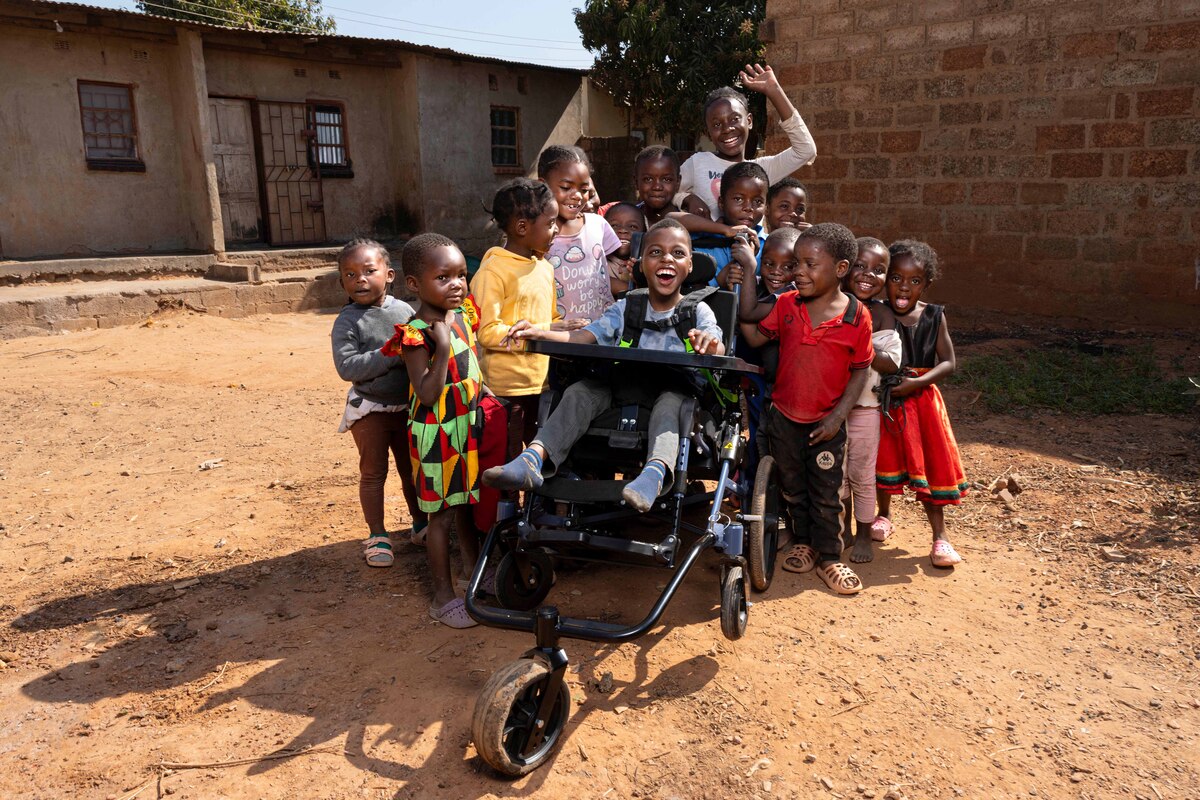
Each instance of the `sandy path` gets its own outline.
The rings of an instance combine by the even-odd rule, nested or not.
[[[371,571],[360,562],[354,443],[335,433],[344,391],[328,360],[329,315],[295,315],[231,321],[197,316],[168,317],[151,326],[0,343],[0,537],[0,762],[0,797],[118,799],[145,782],[158,762],[217,763],[303,746],[322,749],[299,758],[172,772],[161,789],[175,798],[640,797],[942,797],[1197,798],[1200,751],[1196,431],[1194,421],[1157,417],[1109,418],[1091,423],[1053,415],[1027,421],[984,415],[949,397],[971,479],[982,481],[1016,467],[1030,484],[1014,513],[977,491],[949,523],[967,563],[951,573],[929,567],[927,535],[912,503],[899,504],[900,531],[862,572],[868,591],[852,600],[833,597],[814,577],[783,574],[752,609],[747,637],[734,644],[720,636],[715,560],[700,565],[651,636],[616,649],[569,641],[574,708],[565,745],[553,764],[514,784],[496,779],[469,746],[470,707],[490,672],[531,645],[531,637],[482,628],[457,634],[427,619],[422,556],[403,555],[392,570]],[[561,576],[553,600],[573,613],[640,617],[666,573],[598,567]],[[1135,560],[1120,564],[1103,561],[1098,542],[1120,541]],[[615,691],[601,695],[595,683],[612,672]],[[393,479],[390,506],[403,508]]]

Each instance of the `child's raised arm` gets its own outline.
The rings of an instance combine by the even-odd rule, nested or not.
[[[765,344],[770,339],[758,329],[758,324],[770,314],[774,306],[758,302],[755,271],[751,269],[743,269],[743,273],[739,298],[739,326],[744,342],[753,347],[758,347]]]
[[[706,233],[724,236],[732,237],[742,232],[753,233],[756,237],[758,233],[743,225],[731,226],[709,218],[683,211],[669,212],[666,216],[680,223],[690,233]]]
[[[815,141],[797,110],[781,87],[771,67],[755,64],[749,65],[738,75],[745,88],[765,95],[775,109],[779,117],[781,130],[789,137],[790,149],[777,154],[755,159],[768,173],[771,184],[813,161],[817,154]]]
[[[442,319],[431,323],[424,333],[433,343],[433,356],[431,360],[427,350],[422,347],[401,342],[404,361],[409,374],[411,386],[420,403],[427,406],[436,406],[445,389],[450,351],[450,334],[449,327]]]

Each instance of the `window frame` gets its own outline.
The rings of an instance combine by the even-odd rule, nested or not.
[[[523,164],[521,148],[521,128],[520,107],[516,106],[492,104],[489,108],[489,140],[491,135],[498,127],[492,123],[492,112],[499,111],[512,111],[514,116],[514,124],[512,128],[505,126],[498,128],[502,130],[513,130],[515,141],[515,145],[498,145],[501,147],[514,149],[516,156],[516,163],[511,165],[499,164],[495,163],[492,151],[497,145],[489,144],[489,157],[495,174],[524,175],[525,171]]]
[[[305,102],[311,116],[312,136],[310,140],[309,155],[310,166],[323,178],[350,179],[354,177],[348,128],[346,107],[344,102],[339,101],[309,98]],[[320,161],[320,144],[318,140],[316,115],[319,108],[336,109],[340,117],[341,142],[340,146],[344,153],[345,164],[325,164]]]
[[[146,172],[145,164],[143,160],[138,123],[135,94],[136,84],[92,80],[76,78],[77,97],[80,119],[83,150],[87,169],[97,171]],[[87,132],[84,114],[85,110],[101,110],[91,106],[84,106],[83,89],[85,85],[90,86],[103,86],[123,88],[128,92],[131,125],[134,156],[126,158],[122,157],[97,158],[89,157],[87,139],[89,135],[96,136]]]

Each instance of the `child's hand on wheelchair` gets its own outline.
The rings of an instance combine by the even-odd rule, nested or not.
[[[734,286],[741,285],[744,279],[745,273],[740,263],[736,260],[731,260],[724,271],[724,288],[728,290],[732,290]]]
[[[524,340],[539,338],[543,332],[527,320],[521,319],[512,325],[501,342],[510,352],[515,349],[522,350]]]
[[[701,355],[715,355],[721,343],[719,338],[702,330],[693,328],[688,333],[688,337],[694,352]]]
[[[553,321],[550,325],[550,331],[564,331],[568,332],[581,329],[589,324],[590,320],[583,318],[578,318],[574,319]]]
[[[752,233],[753,239],[741,236],[734,238],[731,248],[731,255],[732,259],[743,267],[747,267],[755,263],[755,250],[750,241],[757,243],[758,239],[757,235]]]

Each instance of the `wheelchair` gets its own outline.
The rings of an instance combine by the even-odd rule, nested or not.
[[[649,408],[622,405],[596,418],[559,469],[539,490],[527,492],[520,507],[510,502],[487,537],[467,591],[467,612],[481,624],[533,633],[536,646],[492,674],[477,699],[472,721],[472,738],[481,757],[501,774],[516,778],[546,763],[561,742],[571,707],[564,676],[569,660],[559,641],[565,638],[616,644],[636,639],[654,627],[701,554],[709,548],[720,554],[720,627],[731,641],[742,637],[748,621],[748,589],[766,591],[774,573],[782,505],[776,464],[768,455],[755,464],[753,480],[735,480],[736,473],[747,470],[743,410],[748,377],[761,369],[734,357],[533,341],[528,349],[551,357],[551,391],[544,394],[538,419],[544,423],[556,399],[554,391],[584,377],[607,379],[614,388],[637,381],[636,375],[677,371],[681,382],[691,380],[694,389],[679,413],[680,448],[673,475],[649,511],[642,514],[627,506],[620,493],[626,482],[640,471],[647,451]],[[543,604],[555,582],[555,562],[561,559],[627,564],[671,570],[672,575],[644,618],[632,625],[562,616],[555,606]],[[726,352],[733,352],[737,305],[735,293],[706,289],[703,301],[714,312],[724,334]],[[495,564],[494,605],[483,602],[482,576]],[[684,286],[684,292],[705,288],[713,271],[710,264]],[[727,510],[730,499],[741,511]]]

